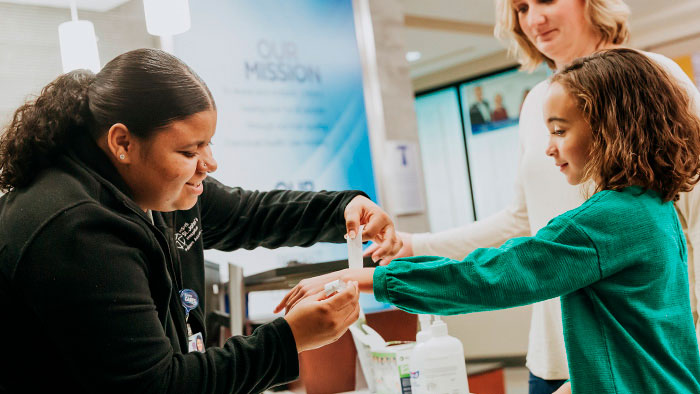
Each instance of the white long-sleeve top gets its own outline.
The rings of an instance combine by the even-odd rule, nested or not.
[[[482,247],[498,247],[511,238],[535,234],[553,218],[584,203],[584,194],[580,186],[569,185],[550,157],[544,153],[550,136],[543,117],[543,107],[548,81],[542,81],[531,90],[523,104],[519,124],[520,157],[515,187],[515,197],[510,205],[496,214],[465,226],[437,233],[414,234],[412,238],[414,254],[443,256],[460,260],[475,249]],[[534,375],[548,380],[569,378],[564,342],[559,298],[554,298],[533,305],[527,357],[527,366]],[[700,321],[698,317],[698,302],[700,294],[700,270],[694,264],[700,264],[700,186],[688,193],[682,193],[675,205],[687,240],[691,308],[696,326],[696,332],[700,342]],[[660,65],[686,89],[700,117],[700,94],[689,78],[676,63],[664,56],[645,52],[649,57]]]

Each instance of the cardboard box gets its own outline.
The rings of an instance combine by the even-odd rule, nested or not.
[[[371,354],[372,358],[371,362],[374,378],[376,394],[410,394],[411,390],[409,364],[411,354],[416,342],[396,341],[386,342],[386,346],[372,349]]]

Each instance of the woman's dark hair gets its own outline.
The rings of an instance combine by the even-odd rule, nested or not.
[[[139,49],[119,55],[111,61],[97,74],[84,70],[73,71],[60,76],[45,87],[37,98],[19,107],[0,138],[0,190],[7,191],[28,185],[41,170],[49,166],[60,153],[65,152],[71,140],[81,133],[88,133],[95,140],[104,135],[114,123],[122,123],[137,137],[147,139],[164,126],[202,111],[216,108],[210,91],[198,75],[179,59],[163,51],[152,49]]]
[[[689,192],[697,182],[700,169],[700,120],[696,114],[686,90],[672,77],[646,55],[630,49],[613,49],[599,52],[575,61],[569,66],[552,77],[552,83],[559,83],[575,98],[578,107],[592,129],[592,142],[589,159],[584,170],[585,178],[597,181],[596,190],[618,190],[634,185],[659,192],[664,201],[677,200],[679,192]]]

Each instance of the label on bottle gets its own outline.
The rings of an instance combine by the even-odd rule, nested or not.
[[[422,394],[424,391],[421,386],[422,381],[420,378],[420,372],[416,370],[417,371],[410,371],[410,380],[411,390],[412,394]]]
[[[468,389],[466,372],[466,368],[460,368],[456,363],[460,361],[449,357],[427,357],[423,366],[417,373],[419,374],[420,384],[421,388],[426,392],[433,394],[468,394]]]

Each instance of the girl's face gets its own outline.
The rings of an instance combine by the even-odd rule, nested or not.
[[[186,210],[192,208],[203,190],[202,181],[206,178],[208,173],[216,170],[217,164],[212,155],[210,143],[215,131],[217,115],[214,110],[206,110],[195,114],[184,119],[173,122],[147,140],[136,140],[134,144],[135,151],[130,154],[130,163],[123,175],[133,194],[135,202],[144,210],[148,209],[165,212],[176,210]]]
[[[577,108],[574,97],[566,91],[560,83],[554,83],[549,87],[544,104],[544,118],[550,133],[549,143],[545,154],[554,158],[555,163],[566,177],[569,184],[575,185],[584,181],[584,169],[589,157],[590,148],[592,143],[592,131],[588,123]]]
[[[599,43],[599,36],[587,20],[585,16],[585,0],[512,0],[512,5],[516,12],[520,27],[530,42],[543,54],[554,61],[558,70],[576,58],[587,55],[595,51]]]

